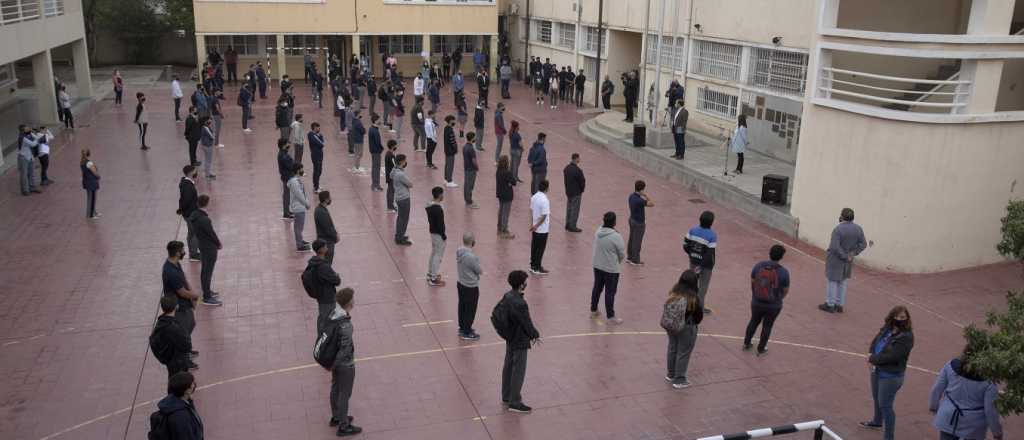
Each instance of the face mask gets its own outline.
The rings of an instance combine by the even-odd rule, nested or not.
[[[900,319],[894,320],[895,327],[901,328],[905,328],[905,327],[907,324],[907,320],[898,320]]]
[[[183,259],[185,256],[186,255],[184,251],[180,252],[179,253],[178,258],[181,259]]]

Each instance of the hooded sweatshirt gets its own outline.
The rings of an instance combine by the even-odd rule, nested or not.
[[[201,440],[204,438],[203,433],[203,424],[191,400],[186,401],[172,394],[170,394],[158,402],[157,406],[159,411],[168,417],[168,428],[173,439],[180,440]]]
[[[622,236],[614,229],[605,227],[600,227],[595,234],[595,238],[593,256],[593,267],[608,273],[619,273],[621,261],[625,258],[625,247]]]
[[[335,359],[334,367],[354,367],[354,354],[353,327],[351,321],[351,317],[340,305],[336,305],[329,319],[332,321],[338,321],[339,326],[338,330],[338,334],[340,338],[339,345],[339,350]]]
[[[307,265],[307,269],[311,269],[314,273],[313,280],[314,288],[317,294],[317,300],[318,304],[330,304],[336,302],[336,287],[341,284],[341,277],[324,258],[317,255],[310,258]]]
[[[479,282],[482,271],[479,259],[472,251],[472,249],[465,247],[460,247],[457,251],[456,256],[458,275],[458,283],[466,287],[474,288],[479,286]]]

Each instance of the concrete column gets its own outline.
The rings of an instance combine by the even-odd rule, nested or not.
[[[968,114],[989,113],[995,112],[1004,62],[1003,60],[962,60],[961,73],[958,79],[971,81],[970,92],[966,99],[966,106],[955,109],[954,113],[964,113]]]
[[[361,56],[361,38],[359,34],[355,34],[351,36],[352,46],[352,54],[356,56],[357,58]]]
[[[75,78],[77,89],[77,97],[91,98],[93,94],[88,56],[87,46],[85,38],[72,42],[73,60],[75,71]]]
[[[498,36],[493,34],[490,38],[490,52],[489,56],[490,70],[487,74],[491,75],[492,82],[497,82],[499,78],[497,74],[495,74],[495,69],[498,65],[499,56],[498,49]]]
[[[1004,36],[1009,35],[1010,26],[1013,16],[1015,4],[1015,0],[972,0],[967,33],[973,35],[997,35]]]
[[[196,46],[196,51],[197,55],[196,62],[196,67],[201,68],[202,64],[206,61],[207,53],[205,42],[205,35],[199,34],[195,34]]]
[[[276,34],[276,43],[277,51],[275,65],[275,70],[271,77],[276,76],[280,81],[286,72],[285,38],[283,34]]]
[[[429,62],[432,50],[431,43],[431,35],[425,33],[422,37],[422,52],[426,53],[426,60]]]
[[[58,121],[57,115],[56,92],[54,85],[54,75],[52,65],[52,60],[50,51],[48,49],[31,57],[33,72],[33,77],[38,99],[38,119],[41,124],[50,125],[56,125]]]

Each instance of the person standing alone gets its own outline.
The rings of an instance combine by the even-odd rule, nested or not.
[[[687,376],[690,359],[698,334],[698,325],[703,321],[703,306],[697,294],[698,284],[698,276],[693,270],[685,270],[669,293],[669,297],[663,307],[663,312],[660,324],[667,334],[668,338],[667,363],[667,372],[665,379],[676,389],[683,389],[690,386]]]
[[[757,351],[757,356],[763,356],[768,351],[766,347],[775,321],[781,312],[784,298],[788,292],[790,284],[789,271],[779,264],[787,250],[781,245],[776,244],[771,247],[769,253],[769,261],[763,261],[756,264],[751,271],[751,286],[752,290],[751,317],[747,326],[743,346],[744,351],[752,349],[752,338],[759,324],[761,325],[762,329]]]
[[[444,214],[443,206],[441,204],[444,198],[444,188],[437,186],[432,189],[432,200],[425,208],[428,221],[429,233],[431,237],[431,252],[428,263],[427,279],[427,283],[432,286],[444,286],[445,284],[441,279],[440,272],[440,268],[446,244],[446,237]]]
[[[528,275],[520,270],[514,270],[507,276],[511,290],[505,293],[492,313],[492,322],[499,334],[506,342],[506,347],[502,373],[501,399],[510,412],[530,413],[533,409],[523,403],[521,393],[527,366],[527,354],[531,346],[541,342],[540,334],[532,322],[528,305],[524,298]]]
[[[563,172],[566,194],[567,196],[565,229],[569,232],[578,233],[583,231],[577,226],[581,206],[582,196],[585,190],[586,180],[583,171],[579,166],[580,160],[580,155],[574,152],[571,156],[571,162],[564,168]]]
[[[848,282],[852,275],[853,259],[866,249],[867,245],[862,228],[854,222],[854,211],[850,208],[843,208],[840,215],[839,224],[832,230],[830,244],[827,250],[826,261],[827,294],[825,303],[818,306],[820,310],[830,313],[843,313]]]
[[[223,247],[214,229],[208,214],[204,209],[208,206],[210,199],[208,195],[204,194],[197,198],[197,209],[193,210],[188,220],[194,233],[200,254],[201,264],[201,285],[203,293],[202,304],[210,306],[219,306],[223,304],[219,299],[219,293],[212,291],[212,278],[218,252]]]
[[[549,184],[547,180],[542,180],[538,186],[538,190],[531,198],[530,204],[532,216],[532,223],[530,230],[532,234],[531,243],[530,271],[535,274],[540,275],[546,275],[550,272],[542,266],[543,255],[545,251],[549,233],[550,221],[550,204],[547,194]]]
[[[614,302],[618,284],[621,263],[625,258],[625,245],[621,236],[615,229],[616,221],[616,214],[610,211],[603,215],[603,225],[596,232],[592,259],[594,274],[594,281],[590,306],[591,318],[599,318],[598,305],[602,291],[605,291],[605,303],[607,322],[611,324],[622,324],[622,319],[615,316]]]
[[[629,238],[627,246],[627,261],[630,265],[641,266],[645,263],[639,258],[646,227],[646,207],[654,207],[654,203],[645,192],[646,184],[643,180],[637,180],[634,185],[634,191],[628,199],[628,203],[630,212],[629,223]]]

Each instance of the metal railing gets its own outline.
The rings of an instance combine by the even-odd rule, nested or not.
[[[65,14],[64,13],[64,0],[43,0],[43,15],[46,17],[51,17]]]
[[[768,428],[761,428],[747,431],[740,433],[726,434],[701,438],[697,440],[740,440],[762,438],[788,434],[804,431],[814,431],[814,440],[822,440],[826,437],[831,440],[843,440],[840,436],[827,427],[822,419],[816,421],[804,422]]]
[[[884,75],[827,67],[823,67],[818,91],[826,98],[836,99],[840,97],[851,98],[846,100],[859,101],[896,110],[908,111],[914,107],[923,107],[947,110],[950,113],[955,113],[957,108],[966,106],[963,98],[970,94],[971,81],[957,79],[937,80],[910,78]],[[911,84],[909,89],[880,86],[866,83],[862,78],[904,85]],[[926,95],[930,97],[940,96],[949,98],[949,102],[926,102],[926,99],[910,98],[909,95]],[[914,86],[933,85],[932,90],[916,90]],[[949,86],[955,87],[955,91],[943,92],[937,90]],[[847,86],[842,88],[835,88],[836,85]],[[862,91],[852,91],[857,88]]]
[[[40,0],[0,0],[0,25],[7,25],[40,18],[41,9],[40,6]]]

